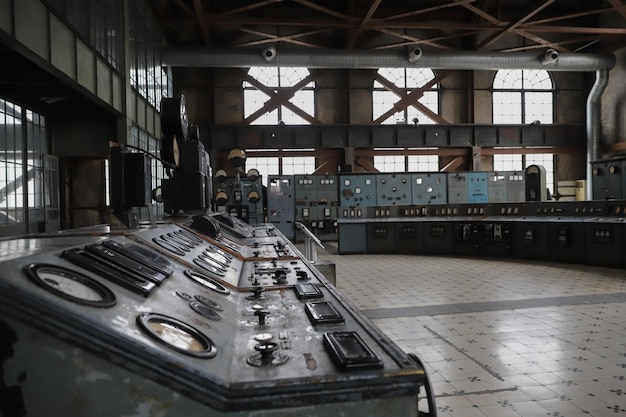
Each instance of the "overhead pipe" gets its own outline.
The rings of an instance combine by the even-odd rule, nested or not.
[[[611,54],[560,53],[551,49],[539,52],[492,52],[470,51],[424,51],[420,47],[402,51],[367,50],[315,49],[291,49],[277,50],[272,47],[263,49],[241,48],[218,49],[173,47],[162,49],[162,62],[163,66],[178,67],[246,68],[256,66],[294,67],[344,69],[406,68],[411,67],[456,70],[540,69],[555,71],[566,71],[581,72],[611,69],[615,64],[615,56]]]
[[[601,97],[607,86],[609,77],[608,70],[604,69],[596,71],[596,76],[594,84],[588,96],[586,105],[587,109],[586,113],[587,117],[586,123],[587,133],[586,188],[585,194],[587,200],[592,200],[592,183],[593,179],[591,162],[598,160],[599,154],[599,148],[601,132]]]

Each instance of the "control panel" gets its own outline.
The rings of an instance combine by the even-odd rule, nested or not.
[[[257,416],[296,415],[316,403],[314,416],[347,414],[362,400],[391,411],[394,416],[417,415],[417,394],[427,381],[422,365],[399,349],[354,308],[272,225],[248,225],[223,213],[199,215],[189,219],[124,232],[94,231],[50,237],[21,238],[0,242],[0,254],[13,253],[0,261],[0,329],[5,340],[39,340],[44,344],[15,344],[13,357],[3,362],[5,380],[19,380],[19,374],[29,375],[20,391],[31,415],[81,415],[74,397],[101,399],[102,392],[116,392],[120,400],[95,406],[88,414],[96,416],[117,415],[180,394],[169,408],[181,415],[193,411],[194,415],[227,415],[233,411]],[[53,385],[56,394],[41,402],[42,395]],[[98,375],[98,384],[80,382]],[[81,355],[74,360],[64,361],[63,355]],[[373,415],[359,407],[359,415]]]

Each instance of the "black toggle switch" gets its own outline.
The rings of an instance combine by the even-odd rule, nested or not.
[[[258,310],[254,312],[255,317],[256,316],[258,316],[258,326],[265,325],[265,318],[270,312],[266,310]]]
[[[273,279],[274,279],[276,283],[286,283],[287,281],[287,276],[285,272],[283,271],[275,271]]]
[[[249,290],[254,294],[252,295],[247,297],[247,299],[258,299],[262,298],[261,295],[264,291],[265,291],[263,287],[259,286],[255,286]]]
[[[278,344],[273,342],[262,342],[255,345],[254,349],[261,354],[261,366],[268,366],[272,364],[274,353],[278,348]]]
[[[307,272],[302,270],[298,270],[300,271],[296,271],[297,279],[300,280],[308,280],[309,278]]]

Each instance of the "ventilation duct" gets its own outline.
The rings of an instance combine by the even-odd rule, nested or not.
[[[162,62],[163,66],[179,67],[247,68],[257,66],[295,67],[345,69],[365,69],[418,67],[423,68],[457,70],[539,69],[547,69],[551,71],[576,71],[581,72],[612,68],[615,64],[615,55],[567,53],[558,53],[554,50],[534,52],[423,51],[420,47],[402,51],[317,49],[295,50],[291,49],[279,50],[272,48],[261,49],[239,48],[221,49],[187,48],[176,47],[162,49]]]
[[[587,99],[587,118],[586,122],[587,134],[587,156],[586,177],[587,181],[586,190],[586,200],[592,200],[592,182],[593,178],[592,171],[591,162],[597,160],[599,156],[599,147],[601,132],[601,97],[608,84],[608,70],[597,70],[596,75],[595,82],[591,90]]]

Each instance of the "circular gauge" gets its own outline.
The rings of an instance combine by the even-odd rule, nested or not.
[[[180,153],[178,140],[177,136],[163,136],[161,139],[161,146],[160,150],[161,158],[165,161],[171,164],[175,167],[178,167],[180,162]]]
[[[195,299],[200,302],[217,311],[223,311],[223,307],[214,301],[207,297],[203,295],[195,295]]]
[[[253,182],[254,182],[261,177],[260,173],[257,168],[252,168],[247,171],[246,175],[248,179],[249,180]]]
[[[217,311],[202,303],[197,301],[190,303],[190,307],[197,313],[203,317],[213,321],[217,321],[221,320],[221,317]]]
[[[233,166],[238,167],[242,167],[245,163],[246,158],[246,154],[244,150],[240,148],[233,148],[229,153],[227,158],[228,160]]]
[[[224,191],[219,191],[216,195],[216,203],[219,205],[224,205],[228,202],[229,198],[228,194]]]
[[[225,295],[230,294],[230,290],[229,290],[222,285],[216,281],[207,276],[190,270],[186,270],[185,275],[199,284],[205,287],[214,291]]]
[[[185,97],[181,95],[179,98],[163,98],[161,102],[161,126],[163,134],[167,136],[177,136],[184,140],[187,137],[189,125],[188,121],[185,101]]]
[[[258,191],[254,190],[253,190],[249,192],[247,196],[248,200],[251,204],[255,204],[259,201],[261,197]]]
[[[199,266],[215,275],[219,277],[223,277],[224,275],[224,271],[215,267],[202,258],[194,258],[194,263]]]
[[[116,304],[116,298],[114,294],[110,289],[99,282],[78,272],[58,266],[46,264],[31,264],[24,267],[25,272],[32,281],[45,290],[64,299],[83,305],[95,307],[110,307]]]
[[[142,313],[137,318],[137,323],[150,337],[176,351],[194,357],[207,359],[216,356],[217,350],[212,341],[205,335],[191,326],[174,318],[159,314],[153,313]]]
[[[225,169],[220,169],[218,170],[217,170],[214,176],[215,180],[219,182],[223,182],[227,179],[228,175]]]
[[[160,238],[154,238],[152,239],[154,243],[155,243],[161,247],[173,253],[184,257],[185,253],[183,250]]]

